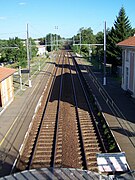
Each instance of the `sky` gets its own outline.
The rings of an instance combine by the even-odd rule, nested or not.
[[[26,28],[28,23],[29,31],[29,36],[33,38],[45,37],[49,33],[54,33],[58,34],[62,37],[68,38],[72,37],[78,33],[81,27],[88,28],[90,27],[95,35],[98,31],[103,31],[104,27],[104,23],[106,20],[107,28],[111,28],[113,25],[119,12],[121,7],[123,6],[130,21],[132,28],[135,28],[135,0],[0,0],[0,39],[7,39],[15,37],[26,38]]]

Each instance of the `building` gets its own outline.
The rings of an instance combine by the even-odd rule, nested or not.
[[[13,80],[13,74],[14,74],[16,70],[14,69],[7,68],[3,67],[0,67],[0,107],[4,107],[3,108],[5,107],[13,100],[14,96]]]
[[[38,49],[37,55],[40,56],[45,56],[46,50],[46,49],[45,45],[36,45],[36,46]]]
[[[131,93],[134,98],[135,96],[135,36],[131,37],[130,37],[127,39],[118,43],[117,45],[121,47],[122,49],[122,83],[121,85],[123,89]]]

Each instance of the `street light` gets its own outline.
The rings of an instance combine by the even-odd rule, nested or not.
[[[80,31],[80,55],[81,53],[81,29]]]
[[[58,36],[56,31],[56,37],[57,49],[58,51]],[[55,29],[58,30],[58,26],[55,26]]]
[[[104,31],[104,72],[103,85],[106,85],[106,22],[105,20]]]
[[[28,79],[29,87],[32,87],[30,73],[30,57],[29,44],[29,37],[28,24],[27,25],[27,54],[28,68]]]

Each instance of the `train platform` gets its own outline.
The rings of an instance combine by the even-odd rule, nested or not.
[[[126,156],[128,164],[131,170],[135,170],[135,161],[134,157],[135,153],[135,99],[121,88],[121,84],[120,79],[109,76],[106,77],[106,85],[103,85],[103,75],[101,72],[97,71],[91,66],[92,74],[94,74],[94,79],[93,77],[92,79],[90,74],[88,78],[88,73],[83,69],[85,69],[83,64],[82,61],[80,66],[82,70],[84,76],[87,81],[92,92],[96,98],[98,104],[103,113],[115,138],[118,143],[121,150],[122,151],[126,153]],[[90,66],[88,65],[84,66],[86,67]],[[119,111],[117,112],[114,111]]]
[[[26,86],[24,90],[19,91],[17,95],[14,98],[14,99],[8,107],[4,109],[1,109],[0,116],[0,177],[7,175],[10,173],[13,167],[17,157],[20,153],[23,146],[23,143],[30,125],[39,106],[40,106],[41,100],[42,95],[45,90],[47,86],[48,81],[51,76],[51,73],[54,66],[54,62],[48,62],[43,68],[37,75],[33,76],[32,83],[32,87]]]

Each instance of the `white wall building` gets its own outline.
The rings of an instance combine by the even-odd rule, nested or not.
[[[121,85],[124,90],[129,91],[131,92],[133,97],[135,97],[135,36],[131,37],[129,37],[129,38],[123,41],[118,43],[117,45],[121,47],[122,49],[122,83]]]
[[[38,45],[36,46],[38,49],[37,55],[41,56],[45,55],[46,51],[46,49],[45,45]]]

